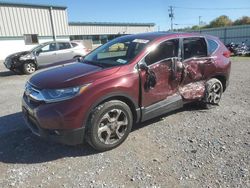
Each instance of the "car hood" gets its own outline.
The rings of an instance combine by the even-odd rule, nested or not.
[[[21,56],[31,53],[31,51],[24,51],[20,52],[14,53],[8,56],[7,58],[21,57]]]
[[[51,89],[64,88],[76,86],[94,82],[96,80],[110,75],[114,73],[119,70],[119,67],[107,68],[102,68],[98,66],[83,63],[75,62],[77,63],[73,63],[54,68],[50,69],[37,73],[33,76],[30,78],[29,82],[35,87],[39,89]]]

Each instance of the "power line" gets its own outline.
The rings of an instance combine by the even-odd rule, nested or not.
[[[250,9],[250,7],[245,7],[231,8],[211,8],[199,7],[201,8],[195,7],[186,7],[172,6],[175,8],[180,9],[184,9],[199,10],[246,10]]]
[[[173,24],[178,26],[179,25],[184,25],[184,26],[186,25],[189,26],[187,25],[191,26],[196,24],[181,24],[183,23],[180,24],[178,23]]]

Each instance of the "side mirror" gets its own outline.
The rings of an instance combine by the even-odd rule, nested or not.
[[[139,68],[140,70],[144,70],[146,73],[146,81],[144,85],[145,90],[147,91],[154,88],[156,84],[156,76],[154,72],[150,70],[148,66],[147,67],[146,63],[141,63],[140,65],[139,63]]]
[[[36,51],[35,50],[35,55],[38,56],[39,56],[39,54],[43,51],[40,49]]]
[[[149,72],[149,68],[148,67],[145,63],[141,63],[140,65],[139,63],[139,69],[142,70],[146,71],[148,73]]]

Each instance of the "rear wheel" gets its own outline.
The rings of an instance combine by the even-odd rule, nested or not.
[[[24,64],[23,67],[23,72],[26,74],[31,74],[35,72],[36,70],[36,65],[32,62],[28,62]]]
[[[73,61],[77,61],[80,62],[82,60],[82,56],[76,56],[72,58],[75,60]]]
[[[133,122],[133,117],[130,109],[127,104],[121,101],[115,100],[111,100],[113,101],[106,102],[96,107],[90,118],[88,130],[87,135],[87,139],[90,145],[99,151],[103,151],[110,150],[118,146],[126,139],[128,135],[131,130]]]
[[[222,84],[218,79],[214,78],[208,80],[206,84],[205,99],[204,97],[203,103],[202,101],[204,107],[208,109],[214,107],[219,104],[223,92],[223,88]]]

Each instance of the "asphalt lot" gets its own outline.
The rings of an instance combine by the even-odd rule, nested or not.
[[[24,124],[21,112],[21,98],[25,83],[30,76],[13,74],[0,64],[0,187],[250,187],[250,87],[250,59],[233,63],[229,87],[223,96],[220,106],[210,110],[203,110],[194,105],[186,106],[182,109],[136,126],[123,144],[114,150],[102,153],[98,153],[86,144],[74,147],[65,146],[42,140],[31,134]]]

